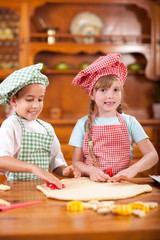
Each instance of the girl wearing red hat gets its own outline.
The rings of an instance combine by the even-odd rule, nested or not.
[[[122,113],[123,93],[123,86],[127,76],[127,69],[123,62],[119,60],[121,54],[113,53],[99,58],[88,67],[80,72],[75,78],[72,83],[74,86],[78,84],[91,98],[89,112],[88,116],[79,119],[72,133],[69,144],[73,146],[73,153],[72,162],[79,170],[83,176],[89,176],[92,181],[113,181],[128,180],[139,173],[148,169],[155,165],[158,161],[158,155],[154,147],[138,121],[132,116]],[[136,163],[130,166],[130,163],[134,155],[134,151],[132,147],[132,143],[134,140],[144,156]]]

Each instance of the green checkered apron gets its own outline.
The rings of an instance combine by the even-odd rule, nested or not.
[[[47,134],[29,132],[26,130],[23,122],[21,118],[16,114],[15,114],[22,128],[22,148],[18,159],[20,160],[28,163],[37,165],[42,168],[48,171],[49,165],[49,159],[51,155],[51,148],[53,140],[53,135],[51,135],[50,131],[43,121],[43,124],[42,121],[37,119],[38,123],[42,125],[46,130]],[[7,180],[29,180],[40,179],[31,173],[19,172],[9,172],[9,174],[7,178]]]

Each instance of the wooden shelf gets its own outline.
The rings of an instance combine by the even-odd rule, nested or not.
[[[141,53],[145,55],[149,55],[147,54],[149,53],[151,48],[151,44],[138,44],[138,43],[127,45],[118,44],[112,43],[114,44],[107,44],[103,43],[99,44],[100,43],[86,44],[78,44],[73,42],[69,44],[67,43],[61,43],[59,42],[52,45],[46,44],[48,43],[38,42],[32,42],[31,45],[31,50],[32,56],[35,56],[38,52],[47,51],[52,52],[56,52],[68,54],[77,54],[83,52],[85,52],[87,54],[95,54],[100,52],[104,54],[111,53],[109,52],[129,53]]]
[[[134,70],[128,70],[128,75],[137,75],[135,74],[140,75],[144,75],[145,74],[145,70],[140,70],[134,71],[136,70],[132,71]]]
[[[17,37],[13,37],[15,38],[6,38],[2,39],[1,37],[0,42],[0,46],[8,46],[8,44],[14,46],[16,42],[17,43],[19,44],[19,38]]]
[[[81,72],[81,69],[74,69],[60,70],[52,69],[48,69],[41,72],[47,75],[51,75],[53,74],[62,75],[62,74],[69,75],[75,75],[79,73],[80,70]],[[19,69],[0,69],[0,80],[3,80],[4,79],[12,73],[17,70]],[[140,75],[144,75],[145,71],[144,70],[134,71],[128,70],[128,75],[136,75],[136,74]]]
[[[42,73],[47,74],[77,74],[80,70],[81,69],[77,70],[79,69],[74,69],[60,70],[52,69],[49,69],[42,71]]]
[[[56,42],[67,42],[65,41],[72,42],[72,41],[75,42],[85,41],[86,38],[94,38],[94,41],[97,42],[101,43],[102,42],[117,43],[130,44],[131,41],[137,43],[143,43],[143,41],[145,41],[149,43],[151,42],[151,38],[150,35],[107,35],[103,34],[99,35],[86,35],[78,34],[62,33],[52,34],[48,35],[47,33],[31,33],[31,41],[33,42],[37,42],[37,38],[42,42],[46,42],[47,38],[50,37],[54,37]],[[77,39],[79,40],[76,40]]]
[[[48,74],[61,74],[59,75],[64,74],[69,74],[73,75],[72,74],[74,75],[79,73],[79,71],[83,70],[81,69],[74,69],[60,70],[52,69],[49,69],[42,71],[42,73],[50,75]],[[146,72],[144,70],[140,70],[136,71],[128,70],[128,75],[132,75],[139,74],[137,75],[142,75]]]

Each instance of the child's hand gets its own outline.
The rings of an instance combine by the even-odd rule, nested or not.
[[[54,174],[48,172],[41,168],[36,165],[33,165],[32,169],[32,173],[36,176],[42,179],[47,182],[55,184],[58,188],[62,188],[62,185],[59,179],[53,175]]]
[[[132,171],[128,168],[119,172],[107,181],[108,182],[119,182],[123,180],[126,181],[130,181],[130,179],[134,177],[136,174],[132,173],[134,172]]]
[[[110,183],[113,182],[111,183],[118,182],[119,182],[123,180],[125,181],[129,181],[130,179],[128,175],[124,173],[118,174],[120,173],[117,174],[111,178],[107,180],[109,181],[106,182]]]
[[[73,177],[78,178],[82,175],[81,174],[77,168],[72,165],[69,165],[71,166],[66,166],[68,167],[64,168],[63,172],[63,176],[69,177]]]
[[[91,180],[97,182],[104,182],[108,180],[109,178],[110,177],[106,174],[100,169],[96,167],[90,167],[89,174]]]

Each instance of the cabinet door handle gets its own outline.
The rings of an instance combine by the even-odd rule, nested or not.
[[[68,155],[69,154],[69,150],[65,150],[63,153],[64,157]]]
[[[61,136],[57,134],[58,139],[61,140],[67,139],[69,136],[68,134],[63,134],[65,135]]]

